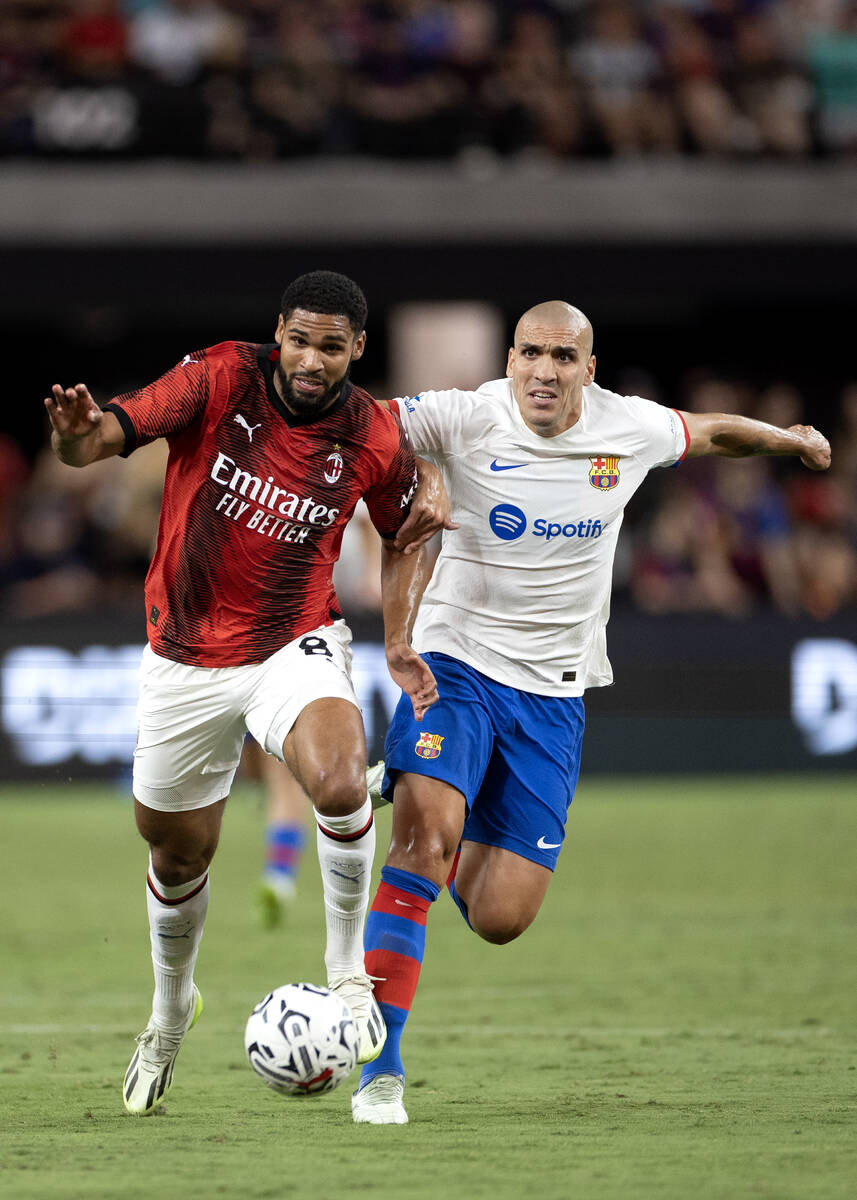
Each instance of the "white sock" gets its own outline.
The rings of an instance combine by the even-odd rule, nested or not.
[[[193,993],[193,974],[207,911],[209,895],[208,873],[179,886],[167,886],[156,878],[150,857],[147,881],[147,900],[155,984],[153,1000],[153,1017],[157,1025],[167,1031],[184,1029]]]
[[[371,802],[367,796],[364,805],[354,813],[338,817],[325,816],[314,810],[317,826],[317,846],[323,884],[327,933],[325,960],[329,981],[342,976],[364,973],[363,928],[368,905],[376,838]]]

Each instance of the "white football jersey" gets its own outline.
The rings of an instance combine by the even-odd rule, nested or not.
[[[613,560],[625,506],[652,467],[672,465],[686,453],[689,435],[677,412],[642,398],[621,396],[593,384],[583,389],[583,409],[577,424],[556,437],[544,438],[531,431],[523,420],[508,379],[487,382],[476,391],[427,391],[395,402],[415,451],[433,458],[442,472],[459,530],[445,531],[434,574],[422,601],[413,639],[418,651],[439,651],[460,659],[499,682],[542,695],[578,696],[587,688],[613,682],[606,647]]]

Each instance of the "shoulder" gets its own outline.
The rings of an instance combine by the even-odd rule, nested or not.
[[[418,419],[421,414],[434,414],[447,413],[460,420],[471,414],[491,408],[499,408],[511,398],[511,385],[509,380],[494,380],[471,390],[454,388],[437,390],[428,388],[412,395],[397,397],[390,405],[406,424],[409,419]]]
[[[229,368],[238,368],[256,364],[259,353],[262,348],[259,344],[240,341],[225,341],[196,352],[189,357],[203,359],[211,366],[219,366]]]
[[[584,390],[587,412],[587,427],[589,431],[609,437],[613,443],[624,447],[625,452],[649,459],[654,451],[656,458],[676,448],[676,457],[680,456],[680,448],[686,440],[681,419],[674,409],[636,395],[620,395],[594,384]]]
[[[383,403],[362,387],[352,384],[349,400],[349,406],[361,419],[381,428],[396,429],[399,423],[392,404]]]
[[[371,455],[376,453],[385,459],[406,437],[403,426],[395,410],[381,403],[367,390],[352,384],[348,401],[334,419],[342,422],[342,431],[345,436],[351,436],[362,444],[365,453]]]
[[[592,384],[584,389],[585,400],[593,419],[617,426],[637,427],[642,423],[654,421],[667,421],[672,410],[652,401],[636,395],[625,395],[613,392],[596,384]]]

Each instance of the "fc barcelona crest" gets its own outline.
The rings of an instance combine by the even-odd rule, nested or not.
[[[443,735],[432,734],[426,731],[421,731],[419,739],[415,745],[414,750],[417,756],[426,759],[434,759],[440,755],[444,738]]]
[[[336,444],[332,452],[328,457],[325,463],[324,473],[323,471],[325,481],[330,484],[335,484],[339,479],[341,475],[343,467],[343,460],[340,450],[339,444]]]
[[[599,455],[590,459],[589,483],[598,490],[608,490],[614,488],[620,481],[619,467],[619,456]]]

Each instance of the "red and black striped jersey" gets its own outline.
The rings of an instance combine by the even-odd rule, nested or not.
[[[149,642],[158,654],[181,663],[210,667],[237,666],[261,661],[304,632],[331,623],[341,615],[331,577],[345,527],[362,496],[377,529],[385,539],[394,536],[406,516],[415,481],[415,460],[399,421],[366,392],[346,382],[338,399],[320,418],[295,416],[284,406],[274,386],[273,373],[279,352],[277,346],[229,342],[190,354],[157,381],[112,400],[105,408],[115,414],[125,434],[124,456],[163,435],[170,447],[157,542],[145,587]]]

